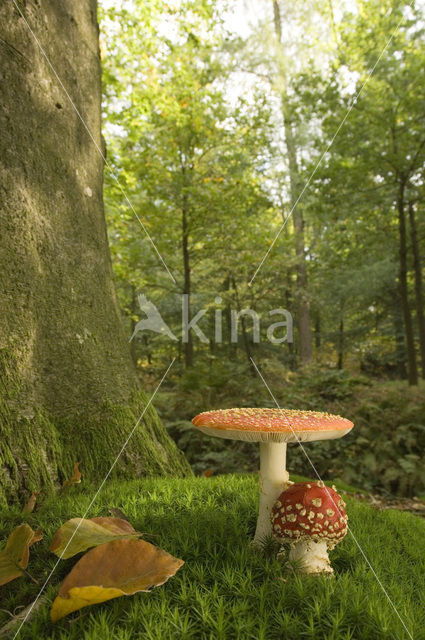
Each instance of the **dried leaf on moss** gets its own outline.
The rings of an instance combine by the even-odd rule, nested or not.
[[[31,513],[34,509],[38,495],[41,492],[37,491],[33,492],[27,502],[23,508],[22,512],[23,514],[27,514]]]
[[[54,553],[59,557],[66,559],[75,555],[92,547],[97,546],[116,539],[125,538],[135,538],[144,535],[136,531],[128,521],[121,518],[105,517],[98,517],[90,519],[74,518],[64,523],[57,532],[50,547],[50,551]]]
[[[81,482],[81,475],[82,475],[79,469],[80,462],[76,462],[74,465],[73,471],[73,475],[67,480],[63,483],[62,488],[64,489],[79,483]]]
[[[0,553],[0,585],[3,585],[14,579],[23,575],[28,565],[29,557],[29,547],[36,542],[42,539],[43,535],[40,530],[34,532],[32,528],[27,524],[22,524],[15,528],[9,536],[5,547]]]
[[[123,539],[106,543],[91,550],[80,559],[65,579],[60,588],[59,593],[52,605],[51,612],[51,618],[54,622],[71,613],[84,607],[99,603],[125,595],[132,595],[140,591],[147,591],[151,588],[163,584],[178,571],[185,562],[143,540],[131,539]]]
[[[124,520],[128,520],[127,516],[125,515],[121,509],[113,507],[112,506],[109,510],[109,511],[113,517],[120,518]]]

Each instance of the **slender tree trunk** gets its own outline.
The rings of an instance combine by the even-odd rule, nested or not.
[[[226,302],[224,312],[225,326],[227,334],[228,357],[232,359],[237,357],[237,344],[233,343],[231,339],[231,325],[232,327],[231,313],[230,294],[232,287],[232,277],[230,273],[226,278],[224,282],[223,287],[226,292]]]
[[[422,376],[425,380],[425,327],[424,304],[423,286],[422,279],[421,259],[419,250],[419,246],[417,238],[417,232],[415,215],[413,203],[409,202],[408,208],[409,214],[410,230],[413,258],[413,262],[415,282],[415,289],[416,309],[420,347],[421,365]]]
[[[188,218],[188,198],[186,193],[183,194],[182,217],[182,242],[183,264],[184,279],[183,286],[183,293],[187,295],[187,317],[190,322],[190,310],[191,306],[190,302],[191,290],[191,271],[190,262],[189,241]],[[188,331],[187,340],[184,344],[185,367],[189,368],[193,366],[193,340],[191,331]],[[184,168],[182,173],[185,173]]]
[[[290,195],[292,216],[295,236],[296,270],[297,281],[296,302],[297,320],[299,343],[299,352],[301,363],[306,365],[312,361],[312,342],[310,312],[310,305],[308,295],[308,286],[307,268],[305,252],[305,239],[304,218],[300,207],[297,202],[300,193],[298,164],[296,154],[296,143],[291,121],[286,89],[281,92],[282,116],[283,114],[285,142],[287,150],[290,182]],[[280,8],[278,0],[273,0],[275,34],[278,41],[282,47],[282,34]]]
[[[406,231],[405,206],[404,197],[406,182],[402,175],[399,179],[399,186],[397,196],[397,205],[399,229],[399,281],[400,295],[403,313],[404,323],[406,338],[407,353],[408,379],[409,385],[416,385],[418,382],[415,347],[411,313],[408,295],[407,274],[407,254]]]
[[[344,349],[344,319],[345,318],[341,317],[339,326],[338,335],[338,356],[337,367],[340,371],[343,367]]]
[[[287,270],[287,276],[286,278],[287,284],[285,292],[286,304],[286,308],[291,311],[292,305],[292,273],[290,267]],[[287,344],[289,355],[289,366],[291,370],[296,370],[296,358],[294,352],[294,346],[293,342],[287,342]]]
[[[146,348],[146,355],[148,363],[148,365],[152,365],[152,353],[150,345],[150,341],[149,337],[145,334],[144,334],[142,339],[144,344]],[[170,360],[173,357],[171,356]]]
[[[85,480],[104,478],[146,405],[146,398],[140,391],[115,296],[102,200],[103,160],[14,4],[8,1],[0,3],[0,90],[2,107],[0,111],[0,348],[0,501],[11,499],[19,492],[51,488],[71,474],[73,463],[79,460]],[[18,2],[22,12],[101,149],[101,83],[96,0],[83,0],[79,2]],[[113,470],[122,474],[165,474],[188,471],[188,467],[165,431],[151,406]]]
[[[254,376],[256,373],[255,368],[251,361],[252,353],[248,335],[246,327],[246,321],[244,316],[242,314],[241,318],[242,334],[245,353],[250,367],[251,372]]]
[[[332,30],[336,46],[338,46],[339,42],[338,31],[336,26],[334,9],[332,0],[328,0]]]
[[[321,322],[320,313],[318,310],[315,317],[314,330],[314,337],[315,345],[316,349],[319,349],[321,345]]]
[[[396,286],[394,293],[393,323],[394,329],[395,351],[397,368],[398,374],[401,379],[407,379],[407,373],[406,364],[407,358],[405,336],[402,307],[400,297],[400,292],[399,287]]]
[[[255,377],[258,375],[251,359],[252,357],[251,344],[250,346],[249,338],[246,327],[246,320],[243,314],[240,316],[242,331],[242,338],[245,352],[249,366],[251,374]],[[234,277],[232,274],[232,282],[235,293],[235,299],[237,307],[237,311],[240,312],[241,311],[241,307],[237,285]]]
[[[131,284],[131,303],[130,310],[131,314],[130,323],[130,335],[133,335],[136,324],[136,319],[135,321],[137,310],[137,294],[135,284]],[[136,340],[135,336],[130,343],[130,351],[132,359],[134,364],[137,365]]]

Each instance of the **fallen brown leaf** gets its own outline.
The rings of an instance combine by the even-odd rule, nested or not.
[[[37,542],[41,541],[43,537],[43,532],[40,530],[42,529],[36,529],[38,530],[34,531],[33,536],[29,544],[29,546],[31,546]]]
[[[41,531],[34,532],[28,524],[22,524],[15,528],[9,536],[5,547],[0,553],[0,586],[14,579],[23,575],[28,565],[29,557],[29,547],[33,544],[41,539],[42,535]]]
[[[81,482],[81,473],[79,469],[80,462],[76,462],[74,465],[73,471],[73,475],[67,480],[63,483],[62,488],[64,489]]]
[[[24,514],[28,514],[32,512],[35,506],[37,498],[40,492],[38,490],[37,492],[33,492],[27,502],[23,508],[22,513]]]
[[[185,562],[177,558],[143,540],[131,539],[109,541],[87,552],[77,563],[66,578],[59,589],[59,593],[52,605],[51,612],[51,620],[55,622],[68,614],[87,606],[99,603],[125,595],[131,595],[140,591],[147,591],[151,588],[163,584],[178,571]]]
[[[114,517],[123,519],[128,521],[128,519],[121,509],[113,507],[112,506],[109,510],[110,514]]]
[[[128,521],[120,518],[104,517],[99,517],[90,519],[74,518],[64,523],[56,533],[49,550],[65,560],[91,547],[97,546],[116,539],[138,537],[144,535],[136,531]]]

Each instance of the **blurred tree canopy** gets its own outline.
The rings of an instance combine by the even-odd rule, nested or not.
[[[175,355],[187,372],[194,366],[241,362],[252,367],[250,357],[279,361],[290,370],[312,363],[363,371],[372,375],[404,378],[416,385],[420,373],[425,377],[425,325],[423,304],[425,123],[425,57],[424,16],[419,6],[396,0],[320,3],[304,0],[288,8],[287,3],[269,0],[256,3],[257,19],[243,38],[237,31],[233,6],[220,0],[184,0],[177,2],[126,0],[117,8],[105,3],[101,11],[101,46],[103,69],[105,134],[108,161],[132,205],[132,210],[115,177],[106,171],[105,196],[114,271],[129,338],[144,315],[137,298],[142,294],[155,305],[177,340],[155,332],[137,332],[131,344],[134,361],[141,367],[155,367]],[[202,309],[198,331],[182,332],[183,314],[192,319]],[[293,342],[283,309],[293,315]],[[267,329],[278,321],[272,335],[283,340],[273,343]]]

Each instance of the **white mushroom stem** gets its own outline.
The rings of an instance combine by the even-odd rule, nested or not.
[[[311,574],[334,573],[329,560],[327,542],[323,541],[304,540],[296,543],[291,549],[289,555],[289,564],[300,573]]]
[[[286,443],[266,442],[260,442],[260,467],[259,480],[260,484],[259,507],[257,526],[253,543],[259,546],[263,544],[266,538],[272,534],[271,515],[273,506],[280,494],[287,488],[288,484],[289,475],[286,469]]]

